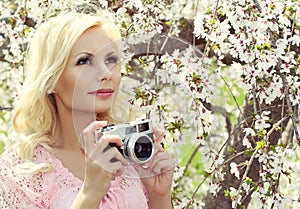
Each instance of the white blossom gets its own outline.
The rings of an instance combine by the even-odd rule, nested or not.
[[[269,111],[265,111],[260,115],[256,115],[255,117],[256,119],[255,124],[255,128],[259,130],[262,130],[270,127],[271,126],[268,122],[269,118],[267,115],[271,114],[270,113]]]
[[[230,173],[236,175],[234,176],[238,179],[240,179],[240,174],[237,164],[235,162],[231,162],[230,165]]]

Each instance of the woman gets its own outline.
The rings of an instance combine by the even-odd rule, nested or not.
[[[172,208],[171,201],[171,186],[173,175],[174,160],[170,156],[159,144],[160,138],[155,131],[155,150],[153,158],[148,162],[142,165],[128,165],[128,162],[115,147],[108,146],[111,142],[121,147],[122,141],[118,136],[95,134],[99,130],[111,122],[111,110],[121,79],[118,42],[120,35],[118,30],[111,24],[96,16],[74,13],[69,13],[52,18],[38,29],[30,44],[26,66],[28,73],[24,85],[24,91],[15,109],[14,126],[18,133],[23,136],[19,146],[7,149],[0,159],[1,166],[0,171],[0,208],[88,208],[123,208],[133,209],[154,208],[165,209]]]

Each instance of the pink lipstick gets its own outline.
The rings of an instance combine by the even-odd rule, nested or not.
[[[87,94],[91,94],[94,95],[98,97],[109,98],[107,97],[113,96],[111,95],[115,92],[111,89],[106,89],[102,88],[104,89],[99,89],[95,91],[90,92]]]

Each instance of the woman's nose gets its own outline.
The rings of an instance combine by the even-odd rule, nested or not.
[[[112,74],[111,70],[105,66],[105,68],[102,68],[100,72],[98,73],[97,78],[97,79],[99,82],[105,80],[111,80]]]

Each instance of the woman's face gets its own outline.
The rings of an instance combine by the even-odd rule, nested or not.
[[[75,44],[72,49],[69,56],[66,67],[55,88],[55,95],[57,106],[57,108],[63,108],[68,110],[99,113],[109,111],[121,80],[119,55],[119,51],[116,47],[117,43],[113,42],[104,30],[99,27],[93,27],[84,32]]]

